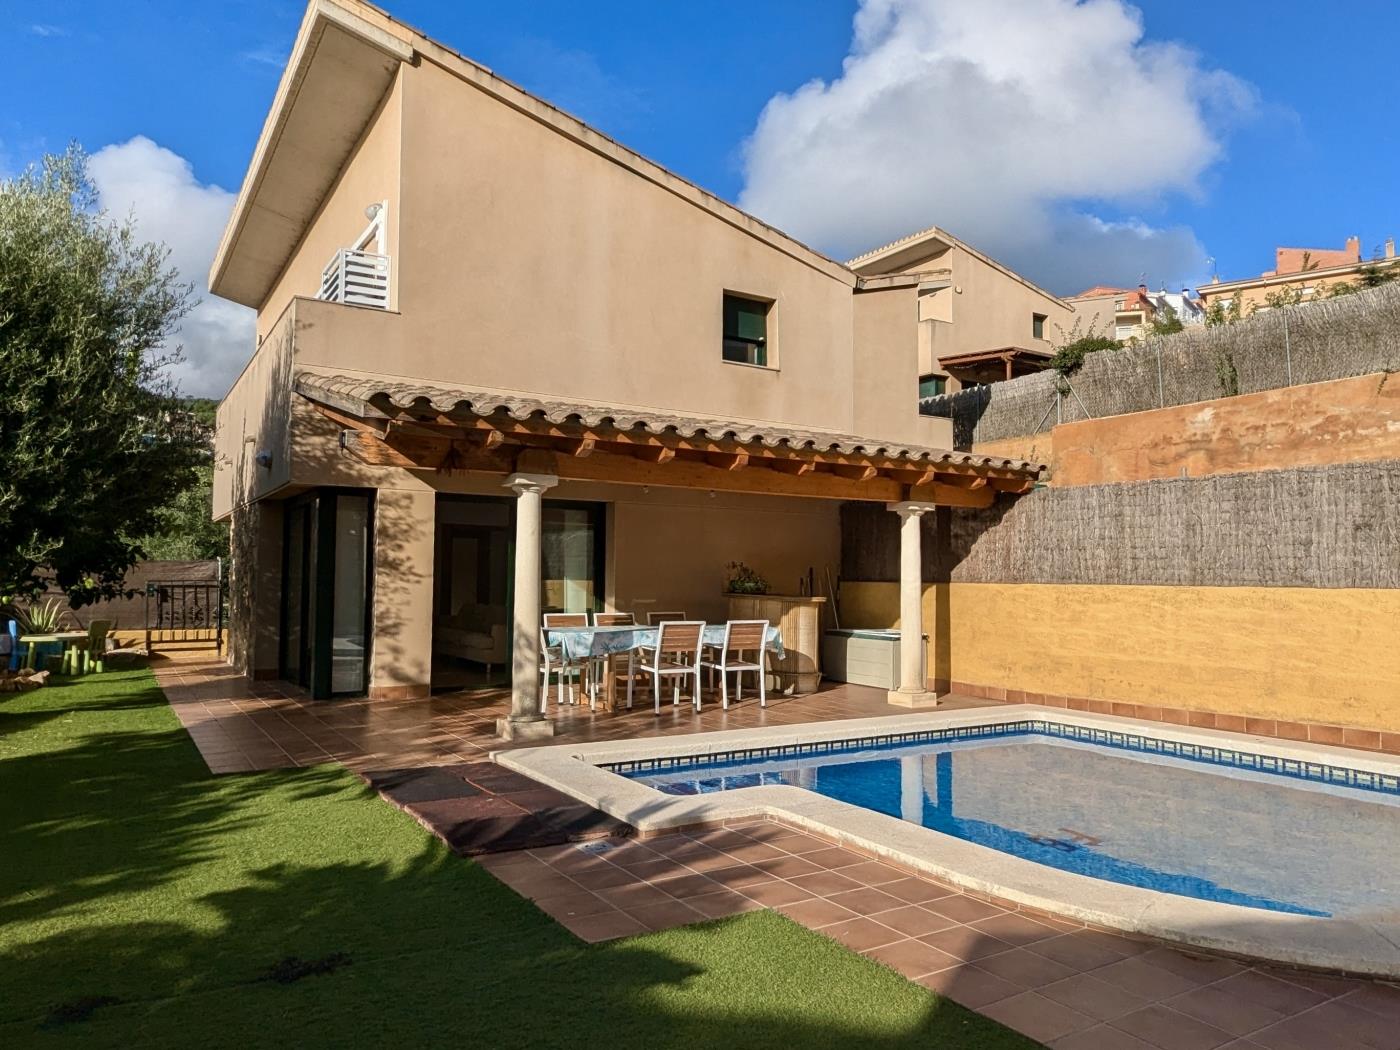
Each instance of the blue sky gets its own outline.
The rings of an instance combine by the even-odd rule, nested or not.
[[[921,225],[943,225],[1061,294],[1093,281],[1175,284],[1208,279],[1211,259],[1224,278],[1269,268],[1275,243],[1331,247],[1358,233],[1366,254],[1400,229],[1395,41],[1400,39],[1400,4],[1378,0],[1324,6],[1313,2],[1096,1],[1097,12],[1076,11],[1068,0],[866,0],[867,40],[852,47],[855,0],[738,2],[460,3],[443,0],[388,0],[391,13],[605,130],[630,146],[834,255],[844,256]],[[195,201],[216,228],[222,190],[236,191],[303,10],[301,4],[264,1],[200,6],[156,0],[109,5],[11,0],[0,8],[0,52],[12,91],[0,124],[0,170],[13,170],[74,138],[94,153],[142,136],[155,144],[141,157],[108,155],[111,200],[171,241],[181,265],[195,271],[206,245],[181,244],[183,204],[156,215],[162,198]],[[1002,97],[996,88],[1025,70],[1025,94]],[[146,189],[138,160],[165,166]],[[1143,32],[1125,43],[1122,31],[1136,16]],[[972,10],[992,11],[997,23],[977,25]],[[814,78],[827,86],[789,97]],[[1046,138],[1036,128],[1064,119]],[[1002,54],[986,58],[989,38]]]

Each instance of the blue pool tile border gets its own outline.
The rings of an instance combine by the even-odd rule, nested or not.
[[[628,777],[665,771],[686,772],[711,766],[773,758],[852,754],[877,748],[925,743],[982,740],[1014,736],[1037,735],[1099,745],[1114,749],[1178,758],[1191,761],[1400,796],[1400,774],[1381,773],[1322,763],[1260,754],[1229,747],[1168,740],[1144,735],[1037,719],[1029,719],[983,725],[962,726],[776,746],[734,749],[668,758],[647,758],[600,764],[600,768]]]

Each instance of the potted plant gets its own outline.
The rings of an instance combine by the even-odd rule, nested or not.
[[[769,585],[767,580],[741,561],[734,561],[727,565],[728,576],[726,587],[727,592],[733,594],[763,595],[769,593]]]

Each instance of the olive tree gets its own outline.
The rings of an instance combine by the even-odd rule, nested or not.
[[[115,219],[102,211],[81,150],[75,146],[0,184],[0,600],[36,592],[47,579],[64,590],[75,605],[120,593],[126,570],[144,554],[137,538],[159,530],[158,510],[191,485],[203,452],[194,421],[178,400],[168,368],[179,356],[168,344],[177,322],[192,305],[192,288],[179,282],[164,246],[141,242],[130,219]]]

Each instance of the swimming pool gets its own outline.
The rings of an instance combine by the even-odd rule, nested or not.
[[[608,763],[605,768],[670,796],[703,795],[777,785],[795,787],[1057,870],[1158,892],[1273,912],[1389,923],[1400,919],[1400,881],[1393,860],[1400,852],[1400,778],[1393,774],[1259,753],[1229,742],[1204,744],[1042,720],[1020,720],[853,740],[831,740],[783,747]]]

